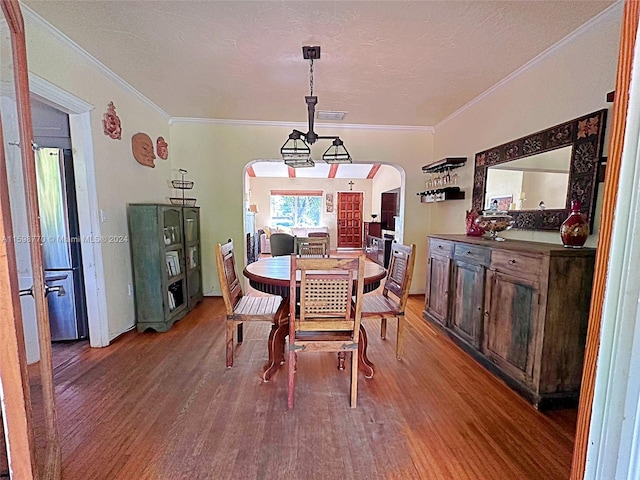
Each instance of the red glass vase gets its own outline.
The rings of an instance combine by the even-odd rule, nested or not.
[[[581,203],[577,200],[573,200],[571,203],[571,211],[567,219],[562,224],[560,228],[560,233],[562,241],[565,247],[572,248],[579,248],[583,246],[586,241],[589,234],[589,225],[584,216],[580,211]]]
[[[485,232],[483,228],[477,225],[476,220],[479,216],[479,214],[476,210],[466,211],[466,235],[468,236],[481,237]]]

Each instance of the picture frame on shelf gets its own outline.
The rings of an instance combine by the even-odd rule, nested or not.
[[[513,195],[504,195],[491,197],[490,196],[488,209],[494,209],[506,211],[510,210],[511,205],[513,201]]]

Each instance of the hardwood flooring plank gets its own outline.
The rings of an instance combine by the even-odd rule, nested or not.
[[[203,303],[166,333],[128,331],[107,348],[93,349],[76,345],[73,352],[54,347],[54,375],[65,480],[104,479],[299,479],[303,478],[342,479],[516,480],[565,479],[569,474],[576,416],[575,410],[540,413],[421,318],[425,297],[412,295],[408,302],[404,337],[405,351],[402,362],[395,359],[396,322],[389,322],[386,341],[379,338],[379,321],[363,320],[369,339],[369,357],[377,368],[372,380],[359,376],[358,408],[349,409],[349,371],[338,371],[335,353],[299,354],[294,411],[287,411],[287,365],[268,382],[261,381],[260,370],[268,357],[266,342],[271,326],[265,322],[245,322],[243,344],[235,347],[233,368],[225,368],[225,316],[222,298],[206,298]]]

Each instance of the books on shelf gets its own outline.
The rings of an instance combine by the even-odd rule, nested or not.
[[[172,277],[180,274],[181,271],[178,252],[176,251],[165,252],[167,270],[169,277]]]
[[[172,311],[176,308],[176,305],[175,298],[172,292],[170,291],[168,291],[168,298],[169,310]]]

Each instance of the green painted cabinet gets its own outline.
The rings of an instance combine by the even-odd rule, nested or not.
[[[129,204],[128,214],[137,328],[140,332],[150,329],[160,332],[166,331],[202,300],[202,281],[199,208],[159,204]]]

